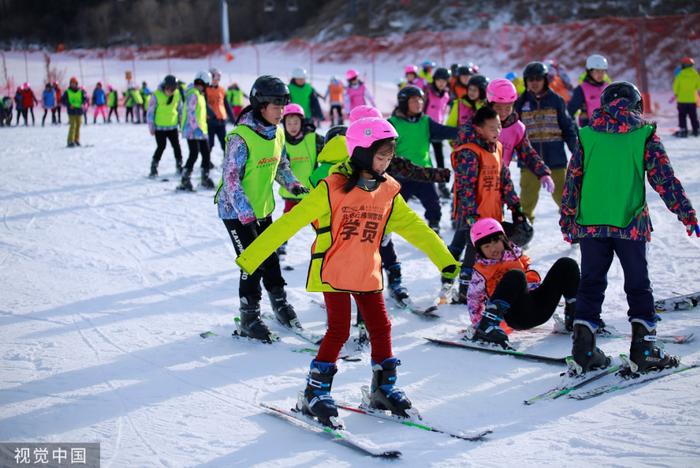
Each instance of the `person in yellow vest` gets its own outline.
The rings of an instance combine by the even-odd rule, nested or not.
[[[132,123],[135,117],[136,121],[135,123],[140,124],[142,121],[144,99],[140,89],[135,87],[131,87],[129,91],[132,98],[135,109],[132,118]]]
[[[76,77],[70,77],[69,87],[64,93],[61,100],[66,107],[69,118],[69,130],[67,142],[68,147],[80,146],[80,128],[84,111],[83,106],[87,100],[87,96],[80,88]]]
[[[688,136],[686,117],[691,121],[692,135],[696,137],[700,135],[700,126],[697,114],[697,107],[698,93],[700,90],[700,75],[695,68],[695,63],[692,57],[683,57],[681,60],[681,70],[676,76],[673,83],[673,92],[677,102],[679,129],[674,135],[683,138]]]
[[[423,79],[426,86],[433,83],[433,71],[436,67],[436,63],[430,60],[426,60],[421,63],[421,68],[418,73],[419,78]]]
[[[139,91],[143,102],[142,103],[141,112],[142,110],[142,117],[143,123],[147,123],[147,112],[152,96],[153,98],[153,94],[148,87],[147,82],[144,81]]]
[[[244,96],[247,100],[248,96],[240,88],[237,83],[233,83],[227,90],[226,99],[231,109],[232,116],[231,117],[231,123],[235,123],[238,119],[240,115],[243,108],[243,100]]]
[[[289,103],[289,89],[279,78],[267,75],[257,77],[250,93],[250,105],[244,109],[235,128],[226,137],[226,150],[222,167],[222,176],[214,201],[218,208],[218,213],[224,224],[238,256],[271,225],[275,201],[273,190],[273,180],[286,188],[292,195],[301,196],[309,190],[295,178],[286,155],[284,130],[279,125],[282,119],[284,106]],[[300,329],[301,325],[292,306],[287,300],[278,256],[273,249],[258,264],[254,272],[241,271],[239,283],[240,321],[237,325],[240,335],[267,342],[273,339],[267,326],[260,318],[261,281],[268,292],[275,315],[278,321],[286,327]],[[263,268],[256,269],[261,263]]]
[[[175,156],[177,175],[182,174],[182,156],[178,136],[178,129],[183,107],[180,93],[177,90],[177,81],[173,75],[167,75],[150,100],[146,117],[150,133],[156,140],[157,147],[153,156],[151,164],[149,178],[155,178],[158,174],[157,168],[166,146],[166,141],[170,141]]]
[[[405,417],[413,404],[396,385],[397,367],[402,363],[394,356],[391,344],[391,323],[388,318],[382,292],[384,285],[379,250],[383,234],[394,231],[426,254],[444,275],[458,274],[458,265],[441,240],[408,206],[400,194],[400,184],[384,172],[395,155],[397,132],[386,120],[379,118],[363,118],[352,123],[346,133],[346,144],[350,160],[337,166],[297,207],[275,222],[239,255],[237,263],[246,274],[253,274],[275,249],[303,227],[314,221],[318,224],[316,240],[313,244],[307,284],[307,291],[324,293],[328,327],[316,357],[311,362],[306,387],[297,404],[298,409],[326,426],[339,427],[338,411],[330,392],[334,376],[337,372],[336,359],[350,332],[351,295],[357,304],[368,330],[371,346],[372,381],[367,396],[369,406]]]
[[[216,186],[209,177],[210,163],[210,154],[208,138],[207,109],[205,91],[211,80],[211,74],[207,71],[201,71],[196,76],[192,84],[190,84],[184,94],[184,104],[185,108],[181,115],[180,125],[183,136],[187,139],[189,154],[183,171],[181,183],[176,189],[186,191],[194,191],[190,178],[199,154],[202,154],[201,179],[201,186],[207,189],[212,189]]]
[[[457,294],[453,295],[452,280],[443,277],[443,290],[440,298],[446,302],[466,303],[469,283],[472,277],[475,254],[474,246],[464,240],[469,239],[471,226],[480,218],[487,217],[502,221],[504,216],[502,205],[506,204],[512,212],[513,223],[505,223],[507,235],[511,235],[517,226],[525,222],[519,199],[515,191],[508,167],[503,164],[502,144],[498,140],[501,130],[501,123],[496,111],[486,105],[475,112],[471,121],[461,127],[451,158],[454,174],[452,218],[455,222],[455,231],[449,249],[455,258],[460,258],[462,249],[466,247],[462,264]]]

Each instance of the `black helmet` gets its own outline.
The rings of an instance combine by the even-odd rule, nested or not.
[[[408,112],[407,111],[408,100],[412,97],[417,96],[421,98],[424,98],[423,90],[415,86],[410,85],[406,86],[399,91],[397,96],[398,104],[399,109],[404,113]]]
[[[324,140],[324,145],[327,145],[331,139],[339,135],[345,135],[347,130],[347,126],[341,125],[337,125],[330,128],[325,135]]]
[[[484,100],[486,97],[486,90],[489,83],[489,79],[482,75],[474,75],[470,77],[467,86],[476,86],[479,90],[479,99]]]
[[[441,79],[448,80],[449,80],[450,76],[451,76],[450,71],[445,68],[440,67],[436,69],[433,74],[433,80]]]
[[[457,67],[456,76],[469,76],[474,74],[472,69],[468,66],[467,66],[462,65]]]
[[[535,61],[527,64],[523,71],[523,78],[526,83],[529,78],[535,78],[540,77],[545,79],[545,82],[547,82],[547,78],[548,70],[547,66],[542,62]]]
[[[608,105],[616,99],[623,98],[628,101],[628,109],[641,113],[643,112],[643,99],[641,93],[635,85],[629,82],[623,81],[618,81],[612,83],[606,87],[601,95],[600,101],[602,106]]]
[[[174,89],[177,88],[177,81],[174,75],[166,75],[163,81],[163,88],[170,88]]]
[[[531,241],[534,236],[534,230],[527,220],[525,220],[522,222],[513,224],[513,231],[510,235],[509,238],[512,242],[521,247],[525,247]]]
[[[457,76],[457,71],[461,66],[461,64],[457,63],[453,63],[450,67],[451,74],[454,76]]]
[[[264,75],[257,78],[252,87],[250,94],[250,103],[254,108],[258,108],[264,103],[272,103],[278,105],[285,105],[289,103],[290,98],[288,86],[278,78],[270,75]]]

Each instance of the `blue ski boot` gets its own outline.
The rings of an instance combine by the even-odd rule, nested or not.
[[[577,365],[580,366],[579,372],[585,373],[590,370],[607,368],[611,362],[610,356],[605,355],[603,351],[596,347],[596,338],[595,336],[600,324],[585,320],[579,320],[573,321],[573,335],[572,356]]]
[[[406,411],[412,408],[412,403],[406,396],[402,390],[395,386],[397,375],[396,368],[402,363],[397,358],[394,357],[385,359],[381,364],[372,363],[373,376],[370,389],[369,398],[369,406],[376,409],[387,410],[396,415],[404,417],[411,417]]]
[[[402,303],[409,298],[406,288],[402,284],[402,280],[401,267],[400,262],[392,265],[385,267],[388,275],[388,284],[391,297],[397,302]]]
[[[504,330],[499,326],[503,319],[503,315],[510,307],[509,303],[497,299],[492,301],[488,301],[480,321],[474,330],[472,340],[495,344],[500,346],[505,349],[510,349],[508,337]]]
[[[314,417],[323,425],[335,428],[342,428],[342,423],[338,418],[338,412],[337,407],[330,393],[334,376],[338,372],[335,363],[322,362],[315,359],[311,361],[309,373],[307,377],[307,385],[297,404],[297,409],[303,413]]]

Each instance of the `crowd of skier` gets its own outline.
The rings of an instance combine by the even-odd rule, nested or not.
[[[267,291],[276,320],[290,329],[302,329],[301,322],[287,296],[280,260],[288,240],[303,227],[313,225],[314,233],[306,290],[323,294],[328,316],[327,332],[311,365],[299,409],[332,426],[339,412],[330,393],[340,352],[351,331],[351,300],[357,304],[359,321],[368,332],[373,373],[368,405],[405,417],[413,404],[396,384],[399,361],[391,347],[391,327],[382,292],[386,287],[392,300],[402,307],[414,308],[402,281],[401,262],[391,237],[394,232],[422,251],[435,265],[439,303],[465,304],[471,324],[464,339],[508,349],[510,331],[529,329],[548,322],[563,299],[565,329],[573,334],[572,356],[580,373],[608,367],[612,360],[596,346],[596,335],[606,328],[601,311],[610,264],[617,255],[624,272],[631,333],[630,358],[639,373],[677,366],[680,360],[655,345],[657,316],[648,273],[646,248],[652,229],[645,197],[645,178],[691,235],[700,236],[696,213],[671,166],[654,124],[643,118],[643,97],[633,83],[610,80],[605,56],[589,55],[584,72],[574,83],[556,61],[527,63],[520,76],[511,71],[505,78],[488,79],[475,64],[438,67],[430,61],[406,66],[391,115],[385,119],[357,70],[347,70],[344,82],[334,76],[322,95],[311,86],[303,69],[293,69],[289,83],[270,75],[259,76],[247,95],[234,84],[224,89],[219,69],[198,72],[190,84],[167,75],[153,92],[146,85],[130,87],[119,97],[117,90],[98,82],[90,98],[74,77],[63,94],[56,83],[48,83],[41,97],[43,126],[51,112],[51,124],[61,124],[61,106],[66,107],[69,122],[68,147],[80,146],[80,125],[88,122],[88,106],[94,106],[92,123],[118,121],[120,100],[128,122],[145,123],[156,142],[148,177],[157,178],[159,163],[168,142],[173,147],[180,191],[193,191],[192,174],[201,153],[200,188],[214,190],[218,213],[234,247],[241,270],[239,284],[240,318],[237,333],[263,342],[275,339],[261,315],[262,288]],[[558,259],[548,272],[538,273],[525,253],[534,236],[533,224],[541,187],[550,194],[559,211],[563,240],[580,246],[581,264],[568,257]],[[688,137],[686,118],[691,122],[691,135],[699,136],[696,106],[700,80],[691,58],[684,57],[673,87],[679,113],[678,137]],[[3,124],[11,125],[13,101],[17,111],[15,125],[34,123],[33,107],[40,103],[27,83],[3,101]],[[218,187],[210,177],[211,153],[218,139],[224,155]],[[442,201],[451,204],[452,239],[447,244],[441,237]],[[273,222],[276,184],[286,214]],[[325,118],[320,101],[328,102],[330,127],[323,136],[318,132]],[[511,160],[516,160],[521,182],[517,190],[511,177]],[[415,197],[425,210],[421,218],[406,202]],[[183,164],[180,135],[187,141],[188,156]],[[236,124],[227,134],[226,123]]]

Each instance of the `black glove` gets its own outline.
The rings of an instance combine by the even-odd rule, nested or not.
[[[309,189],[304,186],[300,184],[293,186],[290,191],[292,194],[297,196],[300,195],[307,194],[309,193]]]

